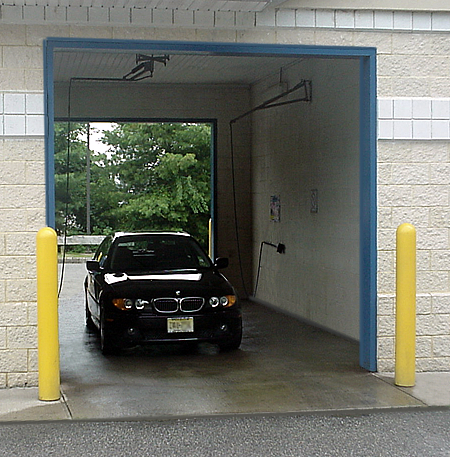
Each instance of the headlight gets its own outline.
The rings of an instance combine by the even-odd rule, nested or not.
[[[141,299],[137,299],[135,302],[135,307],[137,310],[141,310],[145,308],[145,307],[149,305],[149,301]]]
[[[125,310],[125,299],[121,298],[116,298],[112,300],[113,305],[117,308],[121,310]]]
[[[211,297],[209,301],[209,304],[213,307],[217,307],[219,304],[220,303],[220,299],[217,297]]]
[[[225,295],[227,296],[223,296],[220,298],[220,302],[223,307],[232,307],[236,302],[236,296],[234,295]]]
[[[121,298],[117,298],[112,300],[114,306],[117,308],[121,310],[129,310],[133,307],[134,303],[133,301],[134,300]]]
[[[211,297],[209,301],[209,304],[214,308],[220,305],[221,305],[221,307],[225,308],[233,306],[236,302],[236,296],[232,295],[225,295],[227,296],[215,297]]]

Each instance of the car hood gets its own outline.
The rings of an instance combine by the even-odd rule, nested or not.
[[[181,281],[201,281],[203,275],[199,272],[164,272],[160,273],[140,274],[114,273],[109,273],[104,275],[105,282],[110,285],[122,283],[129,281],[149,282]]]
[[[212,270],[179,270],[175,271],[168,271],[137,274],[131,273],[106,273],[104,276],[104,281],[112,290],[116,294],[120,294],[132,298],[143,294],[172,296],[175,290],[180,292],[183,296],[194,294],[199,295],[214,293],[233,294],[234,290],[225,277],[216,271]]]

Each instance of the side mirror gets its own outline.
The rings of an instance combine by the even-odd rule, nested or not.
[[[229,262],[228,258],[221,257],[217,257],[215,262],[214,265],[217,269],[223,269],[228,267],[229,263]]]
[[[98,261],[94,260],[87,260],[86,263],[86,268],[88,271],[95,272],[100,272],[101,269],[100,264]]]

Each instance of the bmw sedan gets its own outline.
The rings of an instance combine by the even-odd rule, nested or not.
[[[213,263],[194,238],[183,232],[150,232],[146,233],[121,233],[105,238],[97,250],[92,260],[86,262],[88,272],[85,282],[85,292],[86,326],[99,330],[101,349],[104,354],[113,353],[123,348],[152,343],[207,341],[218,345],[221,350],[234,350],[240,346],[242,337],[242,315],[238,298],[232,286],[219,270],[228,266],[228,258],[219,258]]]

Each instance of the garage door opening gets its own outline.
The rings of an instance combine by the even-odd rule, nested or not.
[[[68,121],[55,123],[55,185],[56,207],[55,221],[58,234],[66,236],[77,235],[107,235],[120,231],[140,231],[165,230],[188,231],[208,250],[210,234],[209,230],[214,194],[213,174],[211,170],[214,166],[213,124],[207,123],[168,122],[146,123],[75,123]]]
[[[217,247],[221,255],[230,258],[233,273],[241,266],[246,275],[243,279],[250,285],[256,276],[258,251],[261,242],[282,243],[287,247],[282,260],[263,259],[258,291],[263,300],[299,317],[359,339],[361,367],[376,371],[376,194],[375,49],[237,44],[63,40],[46,41],[47,138],[53,138],[53,119],[65,116],[67,86],[71,78],[89,76],[92,81],[73,93],[72,112],[80,118],[103,119],[170,118],[187,119],[198,118],[217,119]],[[230,162],[229,122],[296,83],[301,79],[312,80],[313,102],[307,106],[291,105],[289,109],[274,108],[270,114],[258,113],[238,123],[233,132],[235,167]],[[133,84],[117,80],[128,73],[136,54],[169,55],[167,65],[156,66],[153,78]],[[52,145],[47,143],[48,222],[54,226],[53,178]],[[236,194],[237,210],[233,216],[231,177],[238,183]],[[114,72],[113,80],[99,84],[95,79]],[[335,318],[343,309],[347,314],[337,324]],[[298,288],[305,290],[298,308]],[[238,249],[246,253],[238,263]],[[344,328],[348,319],[352,320],[351,330]],[[310,211],[314,201],[319,211]],[[239,247],[236,242],[237,230],[241,241]],[[270,213],[271,205],[279,210]],[[128,62],[121,68],[119,61]],[[340,283],[350,277],[351,282]]]

